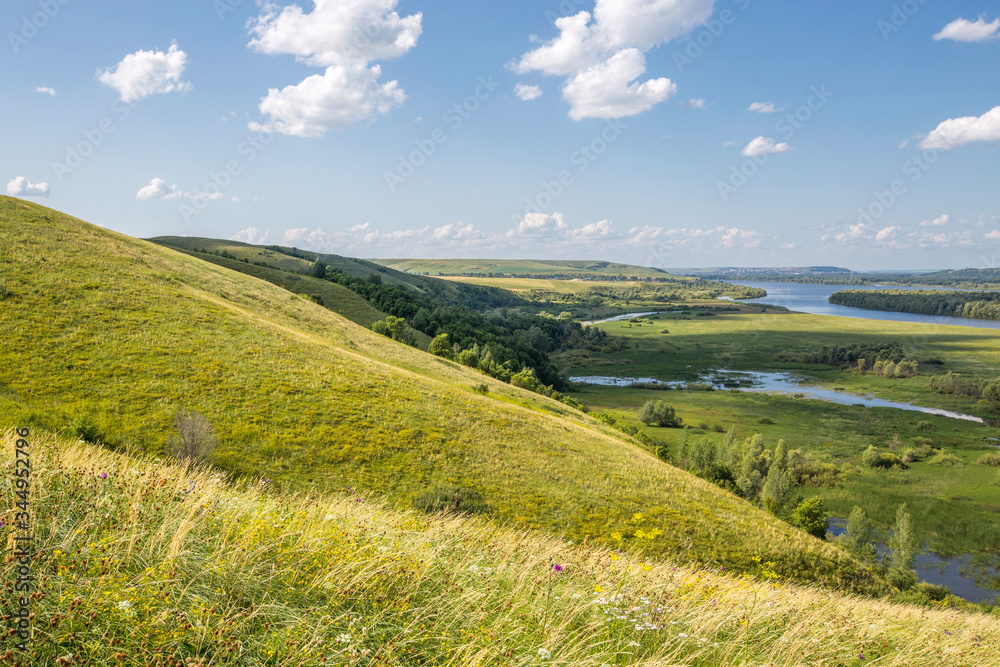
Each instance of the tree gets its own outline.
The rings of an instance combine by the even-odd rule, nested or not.
[[[326,277],[327,273],[327,266],[321,259],[317,258],[315,262],[311,265],[310,274],[312,277],[322,279]]]
[[[783,439],[779,439],[776,447],[772,466],[776,466],[784,470],[788,470],[788,452],[786,443]]]
[[[189,473],[198,462],[207,460],[214,452],[218,444],[218,440],[213,428],[202,413],[187,411],[179,411],[175,416],[174,422],[175,432],[168,438],[168,446],[172,455],[186,463],[186,469]]]
[[[912,528],[911,519],[905,503],[898,507],[893,531],[888,543],[889,551],[886,560],[887,573],[886,577],[890,584],[901,590],[907,590],[917,583],[918,577],[914,569],[916,554],[916,546]]]
[[[431,342],[428,349],[429,353],[451,360],[454,359],[454,353],[448,333],[442,333],[435,337]]]
[[[647,401],[639,412],[639,418],[644,424],[670,428],[677,428],[682,424],[682,420],[676,416],[675,408],[661,401]]]
[[[791,477],[788,472],[776,464],[770,467],[763,489],[762,496],[764,507],[773,514],[777,516],[783,516],[792,499],[792,489],[793,485]]]
[[[877,561],[877,551],[874,543],[875,539],[874,528],[862,508],[855,506],[850,514],[845,532],[840,536],[839,544],[852,556],[868,566],[874,566]]]
[[[384,320],[377,321],[371,325],[371,330],[399,342],[416,347],[416,340],[413,332],[408,325],[405,319],[393,316],[389,316]]]
[[[883,459],[878,449],[873,444],[862,454],[862,460],[865,465],[871,468],[879,468],[883,466]]]
[[[824,539],[827,531],[827,521],[825,509],[822,501],[817,495],[803,500],[791,513],[791,523],[817,538]]]
[[[741,496],[750,501],[756,503],[759,497],[765,479],[771,466],[771,455],[763,446],[764,440],[762,434],[756,434],[746,441],[736,480],[736,484]]]

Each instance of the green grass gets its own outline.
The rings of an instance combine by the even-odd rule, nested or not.
[[[228,483],[218,471],[203,469],[190,473],[180,466],[122,454],[37,432],[29,437],[33,469],[31,507],[35,527],[31,558],[36,579],[29,654],[18,653],[9,634],[0,633],[0,660],[5,666],[98,665],[193,667],[252,665],[311,667],[326,665],[456,667],[460,665],[491,667],[537,664],[569,667],[695,665],[702,667],[823,665],[905,667],[993,667],[1000,652],[997,617],[951,609],[909,607],[798,586],[776,578],[768,562],[755,563],[754,577],[648,558],[632,550],[620,551],[560,540],[475,519],[401,511],[355,492],[327,495],[278,493],[260,478]],[[0,466],[13,468],[14,433],[0,433]],[[14,559],[0,560],[0,584],[10,588],[18,574]],[[8,544],[14,509],[3,511],[0,535]],[[1,508],[14,507],[14,488],[0,487]],[[1,615],[16,613],[12,594],[0,598]],[[649,522],[636,516],[633,530]]]
[[[200,411],[216,427],[221,443],[215,463],[232,474],[271,477],[278,488],[328,491],[349,487],[383,495],[397,506],[408,506],[416,497],[440,487],[464,487],[480,493],[499,522],[608,545],[614,532],[632,535],[628,520],[639,511],[663,534],[642,548],[648,553],[721,564],[738,571],[753,569],[754,556],[775,561],[782,576],[853,590],[884,590],[883,584],[832,546],[814,539],[719,489],[662,463],[627,438],[563,404],[499,382],[458,365],[383,338],[311,302],[271,284],[161,246],[110,232],[42,207],[0,197],[0,283],[13,294],[0,307],[0,411],[6,423],[29,423],[56,431],[85,415],[92,418],[110,446],[131,451],[161,452],[178,409]],[[487,396],[472,390],[483,383],[490,389]]]

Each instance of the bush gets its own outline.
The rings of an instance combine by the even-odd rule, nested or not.
[[[914,588],[915,591],[930,600],[940,602],[945,600],[951,593],[950,589],[944,586],[935,585],[927,582],[919,582]]]
[[[0,285],[0,302],[1,302],[9,298],[13,297],[13,292],[12,292],[2,285]]]
[[[442,487],[424,493],[415,498],[412,504],[414,508],[431,513],[446,511],[467,514],[489,514],[491,510],[480,493],[471,489],[456,487]]]
[[[95,444],[104,439],[100,431],[93,418],[88,415],[80,415],[73,419],[70,426],[70,430],[73,435],[83,441],[91,444]]]
[[[443,333],[436,336],[429,345],[428,352],[436,356],[451,360],[454,360],[454,351],[448,333]]]
[[[825,539],[827,528],[827,521],[825,509],[822,500],[815,496],[804,500],[792,511],[790,522],[811,535],[820,539]]]
[[[190,411],[179,411],[174,418],[175,431],[168,439],[168,449],[173,456],[186,463],[189,471],[200,461],[207,461],[214,452],[218,444],[218,440],[213,428],[203,414]]]
[[[377,321],[370,326],[371,330],[398,342],[415,347],[416,345],[416,339],[412,329],[410,328],[405,319],[393,316],[389,316],[384,320]]]
[[[1000,466],[1000,452],[991,452],[981,456],[976,462],[980,465],[993,466],[995,467]]]
[[[478,393],[485,395],[489,394],[490,392],[489,386],[485,382],[472,386],[472,390]]]
[[[315,295],[309,295],[309,299],[314,303],[320,306],[325,306],[324,301],[321,296]]]
[[[917,423],[918,430],[937,430],[937,426],[931,422],[922,420]]]
[[[478,367],[480,361],[479,356],[474,350],[462,350],[458,356],[458,362],[462,365],[475,368]]]
[[[765,425],[772,425],[775,423],[774,420],[768,417],[763,417],[758,420],[759,425],[760,424]]]
[[[310,276],[321,279],[325,278],[327,274],[327,265],[318,258],[312,265],[310,269]]]
[[[647,425],[652,425],[669,428],[677,428],[681,426],[682,420],[676,416],[675,408],[661,401],[648,401],[643,406],[638,415],[640,421]]]
[[[932,465],[950,467],[960,467],[964,466],[964,462],[958,457],[943,450],[941,450],[938,454],[927,461]]]
[[[864,465],[870,468],[882,468],[884,465],[883,458],[878,449],[872,444],[862,455],[862,461]]]

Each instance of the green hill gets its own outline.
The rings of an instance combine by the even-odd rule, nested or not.
[[[33,571],[39,576],[30,610],[34,632],[27,655],[17,651],[15,636],[0,633],[0,664],[21,667],[32,665],[117,665],[133,667],[309,666],[499,666],[536,664],[566,667],[697,665],[704,667],[767,665],[784,666],[993,667],[1000,651],[996,616],[895,605],[798,586],[774,579],[765,561],[755,571],[761,579],[730,576],[718,567],[698,568],[565,541],[484,521],[397,511],[377,500],[352,493],[304,496],[277,493],[257,478],[228,484],[213,470],[190,471],[148,456],[128,456],[35,431],[27,438],[32,461]],[[0,467],[14,469],[15,434],[0,431]],[[0,559],[0,585],[16,579],[17,561]],[[0,508],[15,507],[15,489],[0,485]],[[0,615],[15,613],[12,594],[0,598]],[[0,514],[10,526],[13,510]]]
[[[526,260],[463,260],[417,259],[379,259],[378,263],[396,270],[413,275],[448,276],[527,277],[561,279],[626,279],[630,278],[666,280],[678,279],[659,269],[602,261]]]
[[[712,485],[657,460],[631,440],[566,405],[497,381],[461,366],[393,342],[280,287],[176,251],[100,228],[40,206],[0,197],[0,409],[6,424],[25,423],[55,431],[89,420],[112,449],[161,452],[179,409],[201,411],[215,427],[222,443],[214,463],[234,474],[269,477],[279,489],[353,489],[380,494],[401,507],[434,490],[460,488],[479,493],[496,521],[591,542],[640,547],[643,551],[754,572],[757,558],[773,561],[782,576],[853,590],[883,590],[881,583],[829,544],[814,539]],[[646,516],[642,535],[632,521],[636,512]]]

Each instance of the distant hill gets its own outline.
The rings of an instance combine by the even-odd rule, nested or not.
[[[671,280],[675,278],[665,271],[659,269],[604,261],[526,260],[447,260],[425,259],[378,259],[376,263],[413,275],[441,276],[534,278],[551,279],[642,279]]]
[[[692,276],[708,279],[747,279],[772,276],[849,276],[855,273],[851,269],[839,267],[825,266],[813,266],[811,267],[726,267],[704,268],[671,269],[671,271],[679,275]]]
[[[815,539],[709,483],[656,459],[632,440],[573,408],[382,337],[303,297],[261,280],[156,244],[125,236],[31,203],[0,196],[0,427],[19,423],[100,440],[115,449],[154,454],[162,452],[178,409],[201,411],[216,428],[221,442],[214,464],[236,475],[269,477],[278,488],[330,491],[348,488],[379,494],[404,508],[422,496],[458,488],[478,494],[491,516],[502,523],[607,545],[616,544],[613,533],[625,534],[627,547],[756,573],[758,558],[774,562],[779,575],[847,590],[882,591],[885,585],[833,545]],[[635,512],[645,516],[644,530],[662,530],[654,539],[632,540]]]

